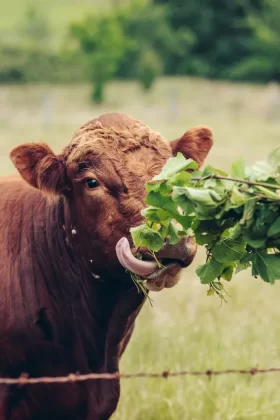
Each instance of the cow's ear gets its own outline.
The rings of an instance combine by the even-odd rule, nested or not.
[[[180,138],[171,142],[170,144],[172,148],[173,154],[175,157],[178,152],[181,152],[186,158],[190,158],[194,160],[201,166],[208,154],[213,144],[213,138],[211,129],[204,127],[198,127],[189,130]]]
[[[48,145],[41,143],[27,143],[17,147],[11,151],[10,156],[13,163],[25,181],[34,187],[39,189],[46,193],[61,194],[66,187],[66,170],[65,165],[61,156],[55,155]]]

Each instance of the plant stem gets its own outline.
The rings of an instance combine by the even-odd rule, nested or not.
[[[227,180],[235,182],[249,184],[247,185],[254,186],[259,186],[267,188],[278,189],[280,189],[280,185],[277,185],[266,183],[251,181],[238,178],[235,178],[224,176],[214,174],[210,174],[210,175],[203,177],[195,177],[191,179],[194,181],[203,181],[209,179],[216,179]]]

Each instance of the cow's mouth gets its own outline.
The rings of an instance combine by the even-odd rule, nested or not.
[[[196,245],[192,237],[188,236],[181,239],[177,244],[173,245],[166,243],[160,251],[156,255],[160,265],[155,260],[151,260],[151,258],[144,248],[139,250],[143,258],[140,260],[134,256],[129,244],[129,241],[124,237],[116,244],[116,251],[119,261],[124,268],[146,279],[152,280],[158,278],[158,277],[168,273],[168,271],[172,272],[175,267],[179,270],[184,267],[187,267],[192,261],[196,252]]]

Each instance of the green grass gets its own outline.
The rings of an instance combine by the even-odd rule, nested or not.
[[[58,151],[69,141],[74,130],[87,120],[104,112],[116,110],[126,112],[139,118],[171,140],[195,125],[208,125],[214,129],[215,144],[209,156],[208,163],[228,171],[231,163],[242,155],[249,163],[264,158],[272,148],[279,146],[280,126],[279,114],[272,115],[266,88],[181,78],[183,79],[163,79],[158,82],[152,92],[145,97],[137,84],[115,82],[109,85],[107,91],[107,103],[101,107],[92,106],[87,101],[90,87],[50,87],[44,86],[0,87],[0,175],[12,173],[13,169],[7,158],[10,148],[22,142],[45,140]],[[206,287],[200,285],[194,268],[205,259],[202,248],[193,265],[184,271],[180,284],[174,289],[151,295],[154,301],[153,309],[147,303],[139,317],[134,335],[121,363],[121,372],[156,372],[186,369],[196,370],[261,367],[280,367],[280,284],[270,286],[260,280],[252,279],[249,272],[241,273],[226,287],[230,297],[227,304],[220,306],[218,298],[206,296]],[[123,379],[122,384],[122,396],[114,420],[245,420],[249,419],[266,420],[280,419],[280,374],[268,374],[253,377],[237,375],[215,377],[210,380],[205,377],[192,377],[161,379]],[[53,100],[53,124],[48,129],[42,125],[42,99],[46,93],[51,93]],[[172,112],[172,103],[177,104]]]

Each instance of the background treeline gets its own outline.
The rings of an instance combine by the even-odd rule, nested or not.
[[[102,99],[104,85],[110,78],[138,79],[144,88],[149,89],[158,75],[191,75],[209,78],[263,82],[280,81],[280,0],[140,0],[122,1],[113,0],[102,10],[97,6],[100,2],[93,1],[88,3],[83,17],[78,19],[70,18],[62,35],[56,37],[46,8],[42,9],[39,2],[29,3],[22,13],[21,20],[12,31],[0,31],[0,83],[50,82],[55,83],[81,82],[86,80],[94,83],[93,97],[97,102]],[[79,16],[84,4],[80,3]],[[63,7],[67,11],[67,1]]]

